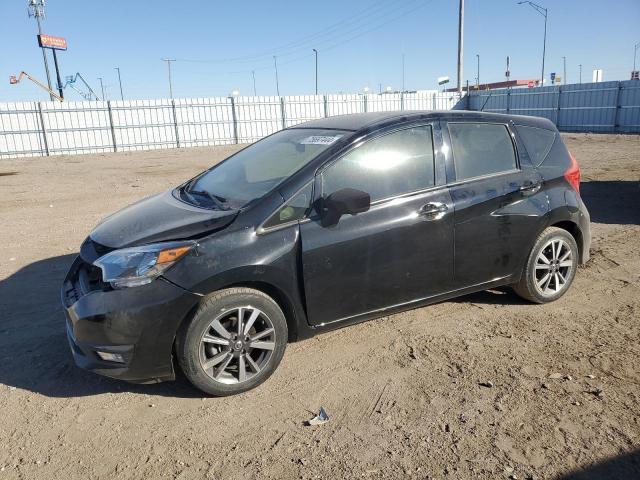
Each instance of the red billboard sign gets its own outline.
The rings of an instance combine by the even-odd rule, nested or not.
[[[60,50],[67,50],[67,43],[66,39],[62,37],[58,37],[50,35],[43,34],[38,36],[38,42],[40,46],[46,48],[50,48]]]

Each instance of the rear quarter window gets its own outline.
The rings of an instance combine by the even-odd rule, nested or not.
[[[470,123],[449,123],[448,126],[451,138],[456,175],[456,180],[461,180],[509,171],[517,168],[516,156],[511,136],[506,126],[502,124]]]
[[[516,128],[523,142],[532,164],[537,167],[541,165],[548,155],[552,147],[556,137],[556,132],[546,129],[528,126],[516,125]]]

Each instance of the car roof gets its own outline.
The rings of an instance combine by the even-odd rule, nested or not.
[[[406,110],[402,111],[373,112],[340,115],[314,120],[299,124],[290,128],[339,129],[337,130],[358,131],[364,129],[373,129],[391,124],[420,119],[445,119],[454,121],[464,119],[469,120],[500,121],[498,122],[514,121],[514,123],[535,126],[550,129],[555,129],[554,124],[547,120],[537,117],[481,112],[477,111],[457,110],[436,111],[432,110]]]

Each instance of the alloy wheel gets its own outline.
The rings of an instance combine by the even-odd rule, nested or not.
[[[203,333],[200,344],[200,364],[206,374],[214,380],[226,384],[236,384],[246,382],[262,371],[270,361],[275,345],[275,330],[272,322],[264,312],[252,306],[243,306],[226,311],[214,319],[208,326]]]
[[[567,282],[571,279],[572,270],[575,266],[572,250],[568,243],[561,238],[556,237],[550,239],[543,247],[538,254],[536,258],[534,273],[534,282],[539,292],[546,296],[555,295],[567,287]]]

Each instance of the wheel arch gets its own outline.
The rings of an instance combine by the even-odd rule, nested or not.
[[[570,220],[564,220],[551,223],[547,226],[559,228],[564,230],[571,234],[575,240],[578,246],[579,262],[584,264],[584,251],[583,253],[584,241],[583,234],[578,224]]]

